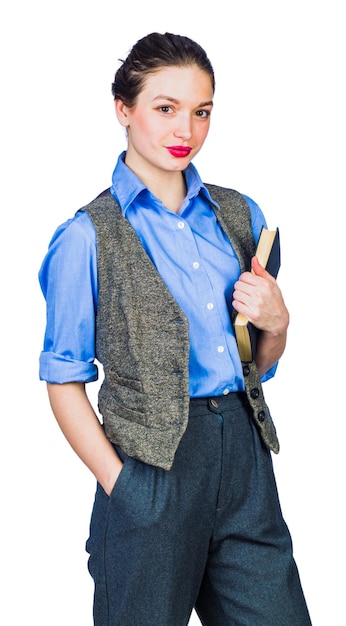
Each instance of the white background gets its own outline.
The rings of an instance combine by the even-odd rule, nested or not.
[[[44,303],[36,276],[54,228],[108,186],[117,155],[125,146],[125,136],[115,120],[110,87],[120,57],[124,57],[136,40],[151,31],[169,31],[190,36],[204,46],[215,68],[217,86],[210,137],[195,162],[204,181],[232,187],[253,197],[265,212],[269,227],[280,226],[283,265],[278,279],[291,313],[288,346],[275,378],[264,387],[281,440],[281,452],[274,460],[283,510],[293,537],[295,554],[314,626],[346,625],[344,564],[345,560],[344,359],[345,223],[344,219],[345,137],[345,26],[341,1],[265,1],[161,2],[137,0],[130,2],[75,0],[55,2],[13,0],[2,5],[0,18],[1,72],[1,285],[2,289],[1,364],[2,414],[1,425],[1,582],[0,623],[9,626],[91,626],[92,589],[84,549],[94,492],[94,480],[64,440],[49,409],[44,383],[38,381],[38,358],[42,345],[45,317]],[[90,387],[91,396],[96,396],[97,384]]]

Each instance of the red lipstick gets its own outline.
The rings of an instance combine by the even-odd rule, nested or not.
[[[190,153],[192,149],[191,147],[185,146],[168,146],[167,149],[171,155],[178,158],[182,158],[187,157]]]

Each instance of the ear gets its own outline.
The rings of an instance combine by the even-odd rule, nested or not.
[[[128,112],[128,107],[118,98],[114,100],[116,114],[119,122],[122,126],[126,127],[129,125]]]

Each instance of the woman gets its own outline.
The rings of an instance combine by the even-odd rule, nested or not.
[[[47,324],[39,376],[47,382],[51,407],[67,440],[98,480],[88,542],[89,570],[95,581],[94,622],[97,626],[182,626],[187,624],[194,606],[204,625],[301,626],[311,624],[292,553],[290,536],[280,513],[269,448],[277,451],[276,433],[268,413],[258,421],[236,345],[230,311],[242,312],[260,331],[255,362],[251,366],[263,407],[261,383],[274,375],[277,362],[284,350],[289,317],[279,286],[254,257],[255,243],[265,222],[261,209],[250,199],[234,191],[204,185],[191,161],[201,149],[209,129],[215,84],[213,69],[203,49],[187,37],[153,33],[137,42],[116,73],[112,89],[118,121],[127,130],[128,150],[119,156],[110,188],[56,230],[40,272],[40,283],[47,302]],[[96,360],[102,363],[105,377],[98,396],[102,425],[88,399],[84,384],[98,378]]]

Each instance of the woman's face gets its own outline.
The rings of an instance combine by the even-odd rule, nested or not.
[[[195,65],[185,67],[175,66],[162,68],[147,77],[134,107],[128,108],[120,100],[116,100],[116,111],[120,123],[128,129],[128,144],[126,163],[138,176],[157,175],[164,173],[182,171],[200,150],[207,136],[210,124],[210,116],[213,104],[213,92],[211,80],[208,74]]]

